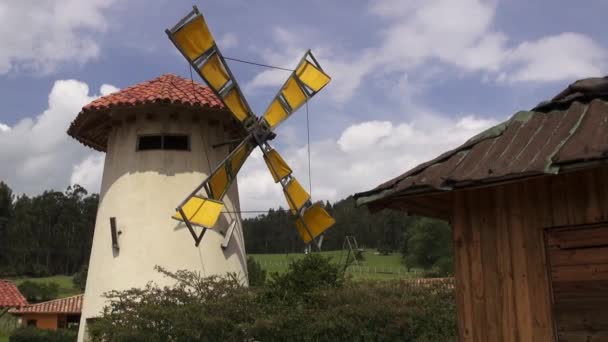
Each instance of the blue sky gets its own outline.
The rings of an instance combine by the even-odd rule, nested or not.
[[[62,189],[76,181],[97,192],[104,158],[72,141],[64,134],[66,127],[85,103],[114,88],[105,85],[123,88],[168,72],[188,77],[187,64],[167,39],[163,29],[173,25],[196,4],[203,13],[225,56],[289,67],[293,66],[305,50],[311,48],[334,81],[310,103],[313,167],[313,196],[317,199],[335,200],[357,191],[366,190],[466,140],[475,133],[551,96],[578,78],[604,75],[608,63],[608,41],[603,32],[603,15],[608,9],[608,1],[586,1],[584,6],[572,1],[392,0],[358,1],[224,1],[56,0],[41,4],[36,1],[17,1],[0,4],[0,17],[6,29],[0,31],[0,102],[0,178],[8,182],[17,192],[36,193],[48,188]],[[244,209],[257,209],[280,205],[282,195],[267,175],[258,154],[253,156],[238,179]],[[287,75],[282,72],[228,62],[256,112],[262,112]],[[276,144],[303,179],[307,176],[305,115],[302,110],[281,127]]]

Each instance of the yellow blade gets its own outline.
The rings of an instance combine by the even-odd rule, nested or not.
[[[320,67],[316,62],[312,62],[307,58],[314,58],[309,50],[304,56],[296,68],[288,78],[277,95],[270,104],[263,116],[270,128],[274,128],[292,114],[309,99],[311,98],[332,80]],[[281,103],[285,104],[289,108],[285,108]]]
[[[293,109],[299,108],[303,104],[306,99],[306,96],[304,92],[300,87],[296,81],[294,75],[288,79],[281,92],[281,93],[286,100],[290,107]]]
[[[246,121],[254,116],[249,106],[244,98],[236,81],[231,75],[232,75],[202,15],[196,9],[181,20],[175,28],[166,31],[171,40],[201,77],[209,86],[217,96],[240,122],[248,125]]]
[[[245,121],[250,115],[245,104],[245,102],[238,92],[236,88],[231,89],[223,99],[226,105],[240,122]]]
[[[299,79],[303,83],[308,87],[315,92],[317,92],[330,82],[331,78],[326,74],[311,63],[304,59],[296,70],[296,74]]]
[[[255,146],[250,140],[239,145],[221,165],[210,175],[208,184],[211,191],[210,198],[217,200],[221,200],[234,180],[235,180],[238,172]]]
[[[230,78],[221,61],[218,55],[214,53],[206,62],[200,69],[200,71],[204,78],[207,82],[215,91],[219,92],[223,87],[230,79]]]
[[[292,173],[291,169],[280,155],[276,150],[272,149],[264,154],[264,159],[266,163],[268,168],[274,179],[275,183],[279,182],[279,181]]]
[[[285,109],[280,103],[278,98],[275,98],[269,107],[267,111],[264,116],[266,121],[270,127],[274,127],[284,120],[288,116],[288,112]]]
[[[175,32],[173,34],[174,42],[177,46],[191,62],[200,56],[214,45],[214,39],[210,32],[202,15],[198,15]]]
[[[212,228],[218,220],[224,205],[222,202],[196,196],[192,196],[182,207],[182,210],[190,223],[207,228]],[[173,216],[173,218],[182,221],[184,220],[178,210]]]
[[[335,221],[327,212],[323,207],[321,203],[316,203],[307,209],[303,215],[303,221],[299,217],[296,221],[296,227],[300,236],[305,243],[308,243],[321,234],[333,225]]]
[[[295,214],[302,208],[306,202],[310,200],[310,194],[308,194],[296,179],[292,178],[290,182],[285,186],[284,190],[284,194],[293,214]]]

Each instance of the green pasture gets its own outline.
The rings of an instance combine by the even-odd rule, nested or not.
[[[59,285],[59,289],[58,298],[62,298],[67,297],[78,294],[83,292],[83,291],[75,287],[72,282],[72,276],[62,275],[58,275],[54,276],[45,277],[37,278],[14,278],[9,280],[13,281],[17,286],[23,282],[27,280],[34,282],[38,282],[42,283],[49,282],[54,282]]]
[[[357,265],[351,263],[346,272],[355,279],[366,280],[385,280],[416,277],[417,273],[416,269],[408,271],[402,261],[400,253],[394,253],[387,255],[379,255],[375,249],[370,249],[363,252],[364,260]],[[278,254],[248,254],[261,264],[262,268],[269,273],[277,272],[282,273],[286,271],[291,261],[302,258],[306,255],[302,253],[282,253]],[[346,257],[346,251],[322,251],[321,254],[332,259],[337,264],[344,265]]]

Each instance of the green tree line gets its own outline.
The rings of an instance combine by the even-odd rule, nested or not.
[[[73,274],[88,264],[98,202],[98,194],[88,194],[85,189],[77,185],[69,187],[65,192],[47,191],[32,197],[25,195],[16,196],[7,184],[0,182],[0,276],[40,276],[60,274]],[[451,264],[452,257],[449,226],[445,222],[406,215],[400,211],[384,210],[373,214],[365,207],[356,207],[352,197],[333,203],[325,202],[325,208],[336,220],[336,224],[325,233],[322,250],[342,250],[345,236],[355,236],[360,248],[374,248],[384,251],[401,251],[408,267],[437,268],[447,269]],[[272,209],[265,214],[243,220],[247,253],[301,253],[305,247],[297,233],[294,218],[288,210]]]
[[[31,197],[24,195],[16,196],[7,184],[0,182],[0,276],[40,276],[60,274],[73,274],[88,262],[91,246],[98,199],[98,194],[88,194],[85,189],[77,185],[71,186],[64,192],[46,191],[39,195]]]

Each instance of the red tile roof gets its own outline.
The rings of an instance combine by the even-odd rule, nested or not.
[[[23,306],[28,305],[26,298],[22,295],[16,286],[11,282],[4,280],[0,280],[0,308],[13,307],[19,307]]]
[[[213,109],[220,110],[224,109],[224,105],[209,87],[185,78],[171,74],[166,74],[151,80],[128,87],[116,92],[99,98],[84,106],[76,118],[71,124],[68,130],[68,134],[88,146],[100,151],[105,151],[109,132],[110,110],[113,109],[134,107],[153,104],[177,105],[205,109]]]
[[[83,294],[73,296],[45,302],[30,305],[16,309],[11,309],[9,312],[13,314],[38,313],[81,313],[82,309],[83,298]]]
[[[108,95],[100,97],[82,108],[82,112],[104,109],[121,106],[135,106],[143,104],[156,103],[166,103],[219,108],[224,108],[223,104],[216,96],[210,88],[196,82],[171,74],[166,74],[151,80],[137,84]]]

